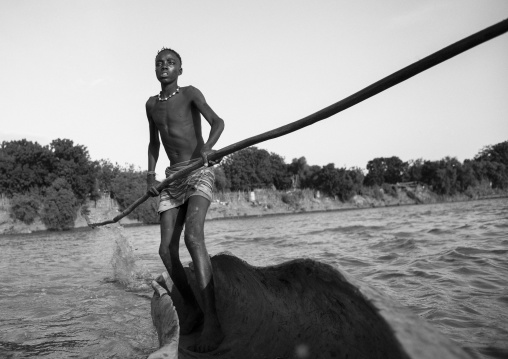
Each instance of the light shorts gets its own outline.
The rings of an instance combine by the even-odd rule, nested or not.
[[[161,191],[158,212],[160,214],[165,211],[182,205],[192,196],[202,196],[212,202],[212,197],[214,181],[214,173],[211,167],[201,167],[185,176],[172,182],[165,188]],[[165,173],[167,177],[195,163],[196,159],[176,164],[166,169]]]

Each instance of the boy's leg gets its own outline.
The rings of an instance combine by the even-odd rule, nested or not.
[[[202,196],[191,196],[187,202],[187,210],[185,222],[186,226],[185,233],[185,242],[193,261],[196,275],[196,279],[203,299],[204,307],[204,324],[203,331],[194,349],[195,351],[202,352],[212,351],[217,348],[224,338],[218,319],[216,309],[213,282],[211,261],[205,246],[204,237],[204,224],[207,210],[211,202]]]
[[[187,205],[185,204],[177,208],[170,209],[161,213],[161,241],[159,250],[159,254],[174,284],[179,291],[183,298],[187,307],[185,310],[185,318],[180,318],[180,330],[181,334],[188,334],[202,318],[202,313],[190,286],[182,264],[179,257],[179,243],[184,223]]]

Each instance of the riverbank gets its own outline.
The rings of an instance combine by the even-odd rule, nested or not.
[[[343,202],[335,198],[316,196],[316,192],[309,190],[299,190],[291,192],[285,192],[266,190],[254,190],[254,201],[249,193],[228,193],[212,202],[207,215],[207,220],[214,220],[226,218],[256,217],[261,216],[328,211],[397,206],[425,204],[468,201],[493,198],[508,197],[508,191],[482,190],[482,193],[459,194],[452,196],[440,196],[431,191],[427,187],[419,186],[408,188],[392,186],[388,192],[381,189],[368,188],[360,195],[356,195],[348,201]]]
[[[206,216],[206,220],[217,220],[221,219],[268,216],[299,213],[345,210],[438,203],[467,201],[494,198],[508,197],[508,191],[490,190],[484,190],[451,196],[439,196],[424,186],[407,187],[399,186],[393,186],[385,190],[378,188],[368,188],[360,195],[356,195],[348,201],[343,202],[335,198],[320,196],[318,192],[310,190],[281,191],[261,189],[250,192],[238,192],[216,193]],[[3,206],[0,210],[0,234],[8,234],[29,233],[48,230],[38,217],[30,226],[10,217],[8,206]],[[88,203],[89,215],[92,222],[100,222],[114,217],[120,213],[117,203],[109,199],[110,198]],[[83,229],[88,227],[85,219],[79,212],[75,221],[75,229]],[[123,225],[143,225],[140,221],[124,218],[119,222]]]

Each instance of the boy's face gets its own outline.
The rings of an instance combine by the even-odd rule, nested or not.
[[[178,76],[182,74],[182,70],[180,61],[174,53],[170,51],[163,51],[157,55],[155,62],[155,70],[157,78],[161,83],[170,83],[176,80]]]

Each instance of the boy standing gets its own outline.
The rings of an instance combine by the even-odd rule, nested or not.
[[[193,314],[189,315],[181,325],[180,329],[182,334],[191,332],[203,315],[188,283],[184,269],[179,257],[179,245],[181,232],[185,223],[184,239],[194,264],[197,282],[204,305],[204,320],[202,332],[193,350],[200,352],[208,352],[216,349],[224,338],[217,316],[214,293],[211,262],[204,241],[204,221],[211,200],[214,177],[212,169],[208,167],[199,169],[184,177],[173,182],[161,192],[159,210],[161,226],[161,239],[159,254],[171,278]],[[177,79],[182,73],[182,63],[180,55],[172,49],[164,48],[158,52],[155,62],[155,70],[157,78],[161,84],[161,94],[149,98],[146,104],[146,111],[149,124],[148,168],[147,186],[153,197],[160,194],[153,185],[155,178],[155,169],[161,142],[172,166],[166,169],[166,177],[201,159],[208,166],[207,156],[211,153],[224,128],[224,121],[210,108],[201,92],[196,88],[190,86],[179,88]],[[211,126],[208,142],[204,142],[201,129],[201,114]]]

